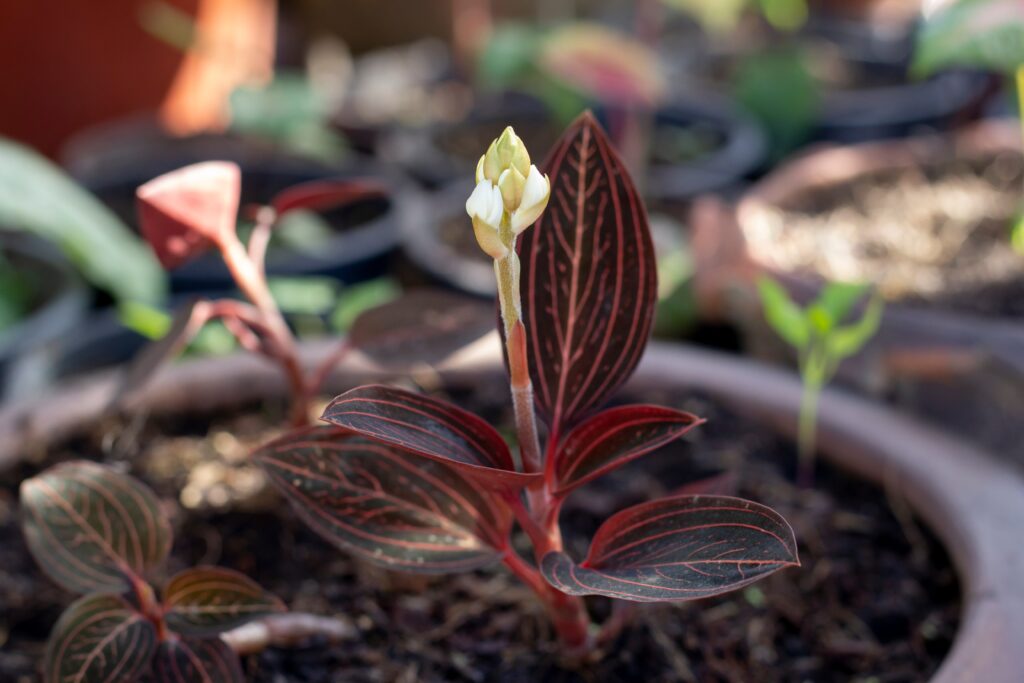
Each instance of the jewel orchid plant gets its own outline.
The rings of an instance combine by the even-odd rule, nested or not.
[[[159,598],[147,579],[164,565],[172,544],[171,526],[154,493],[135,479],[93,462],[77,461],[57,465],[22,483],[20,493],[24,533],[30,552],[44,572],[63,589],[83,595],[63,612],[51,633],[43,662],[45,683],[111,681],[130,683],[149,671],[158,683],[195,683],[199,681],[241,683],[245,680],[237,654],[218,636],[249,621],[285,609],[282,603],[242,573],[218,567],[197,567],[180,572],[167,581]]]
[[[261,447],[254,456],[305,522],[328,541],[369,563],[390,569],[433,574],[472,570],[500,561],[542,600],[566,653],[577,656],[589,653],[613,634],[622,619],[608,619],[602,633],[592,623],[582,596],[599,595],[640,603],[699,599],[736,589],[798,562],[794,533],[780,514],[754,502],[718,495],[678,495],[636,505],[611,516],[598,530],[583,562],[565,552],[559,518],[565,498],[587,483],[682,436],[703,421],[690,413],[656,405],[632,404],[597,410],[633,372],[647,343],[654,316],[656,296],[655,259],[644,207],[625,167],[594,118],[587,112],[569,127],[546,160],[547,177],[532,164],[526,147],[509,127],[484,153],[467,207],[480,247],[494,259],[519,451],[518,459],[496,429],[478,416],[440,399],[385,385],[360,386],[332,400],[322,416],[328,425],[301,429]],[[516,522],[533,545],[532,561],[521,556],[510,540]]]
[[[139,385],[161,362],[176,353],[209,321],[220,319],[242,348],[265,356],[279,364],[286,375],[292,395],[292,422],[295,426],[309,424],[309,402],[344,348],[328,357],[321,366],[308,375],[299,360],[295,338],[276,303],[267,282],[265,260],[273,229],[283,215],[296,210],[324,211],[366,197],[379,196],[384,191],[372,182],[356,180],[341,181],[327,180],[311,181],[288,188],[273,198],[268,206],[256,207],[250,212],[256,220],[247,244],[243,244],[236,228],[241,197],[241,170],[232,162],[212,161],[190,165],[161,176],[139,187],[136,194],[141,231],[165,269],[172,270],[213,247],[218,249],[237,286],[249,302],[232,299],[193,302],[178,312],[168,334],[137,359],[129,374],[123,394]]]

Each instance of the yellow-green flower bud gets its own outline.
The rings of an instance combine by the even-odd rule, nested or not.
[[[472,218],[475,235],[482,249],[495,259],[502,259],[510,253],[516,236],[537,220],[547,204],[550,193],[550,182],[530,161],[530,156],[524,144],[511,127],[506,127],[501,136],[492,142],[487,151],[478,162],[476,172],[476,186],[466,205],[467,212]],[[505,232],[503,239],[501,225],[507,220]]]
[[[511,213],[517,209],[521,202],[526,181],[526,177],[515,168],[513,167],[504,170],[499,178],[497,185],[501,193],[503,200],[505,209]]]
[[[524,177],[528,174],[531,163],[530,157],[524,143],[515,133],[514,129],[510,126],[505,128],[500,137],[493,141],[477,166],[477,181],[486,178],[497,185],[502,172],[513,167]]]

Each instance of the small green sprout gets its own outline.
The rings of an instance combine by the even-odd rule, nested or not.
[[[782,285],[767,277],[761,277],[758,286],[766,320],[779,336],[798,351],[800,372],[803,388],[798,431],[798,448],[799,458],[798,481],[807,486],[813,479],[813,467],[816,448],[816,427],[818,403],[821,390],[834,376],[841,361],[857,353],[876,332],[879,326],[884,305],[880,295],[872,294],[863,315],[857,320],[842,325],[857,303],[869,292],[870,284],[827,283],[816,299],[804,308],[794,302]]]

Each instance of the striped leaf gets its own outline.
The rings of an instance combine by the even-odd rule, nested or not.
[[[327,179],[310,181],[292,186],[279,193],[272,199],[271,204],[278,215],[299,209],[320,212],[326,211],[359,201],[383,198],[387,196],[386,189],[380,184],[371,180],[345,179]]]
[[[269,444],[253,454],[274,483],[293,504],[300,517],[329,542],[369,562],[389,568],[424,573],[442,573],[475,569],[498,560],[506,548],[512,522],[511,512],[498,496],[488,495],[462,470],[444,462],[396,450],[337,428],[319,427],[296,431]]]
[[[149,664],[157,645],[157,635],[154,626],[124,599],[118,595],[95,594],[78,599],[62,614],[50,636],[44,660],[45,683],[76,683],[109,682],[128,683],[136,679]]]
[[[226,643],[218,638],[200,639],[188,639],[172,638],[160,643],[153,660],[152,671],[156,683],[245,683],[245,678],[237,655]]]
[[[517,472],[512,454],[500,434],[481,418],[449,403],[396,388],[379,385],[369,385],[354,389],[334,399],[323,412],[322,419],[368,438],[404,451],[440,461],[490,487],[521,488],[542,475]]]
[[[576,419],[603,403],[633,372],[645,348],[652,327],[656,300],[656,266],[645,208],[624,165],[589,111],[571,124],[549,156],[543,168],[551,177],[551,197],[547,209],[535,226],[523,233],[519,246],[524,321],[529,345],[530,370],[539,409],[555,436],[562,434]]]
[[[578,564],[562,552],[550,552],[542,560],[542,573],[553,586],[570,595],[599,595],[641,602],[682,601],[710,597],[742,587],[785,567],[799,565],[795,540],[790,526],[779,514],[764,506],[737,498],[712,496],[681,496],[644,503],[625,510],[609,518],[598,530],[585,561]]]
[[[588,419],[571,431],[555,453],[555,494],[563,495],[587,482],[677,439],[704,421],[691,413],[653,405],[630,405],[606,410]]]
[[[31,553],[45,573],[66,589],[80,594],[95,591],[122,592],[132,587],[131,577],[141,577],[165,560],[171,545],[171,529],[154,493],[135,479],[92,462],[77,461],[57,465],[22,483],[20,497],[23,510],[23,528]]]
[[[167,623],[176,632],[189,635],[211,635],[220,633],[243,624],[252,619],[285,609],[284,604],[245,575],[232,570],[216,567],[198,567],[178,573],[167,585],[164,592],[164,603]]]

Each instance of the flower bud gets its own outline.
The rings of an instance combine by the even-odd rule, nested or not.
[[[475,236],[482,250],[496,260],[503,258],[508,254],[509,249],[501,240],[499,232],[504,210],[503,198],[499,189],[489,181],[485,179],[478,183],[473,192],[466,203],[466,209],[472,220]]]
[[[511,227],[514,234],[518,235],[537,220],[546,208],[550,195],[550,183],[547,176],[541,174],[535,165],[530,165],[529,174],[526,178],[517,208],[511,214]]]
[[[524,143],[515,133],[512,127],[508,125],[502,133],[500,137],[493,141],[487,151],[478,164],[477,171],[477,182],[485,178],[497,184],[502,173],[507,169],[514,168],[525,178],[528,173],[531,162],[530,157]]]
[[[476,187],[467,202],[466,209],[472,219],[476,238],[482,249],[494,259],[501,259],[508,255],[513,246],[515,237],[537,220],[547,205],[550,192],[550,181],[531,163],[529,154],[524,144],[511,127],[506,127],[501,136],[492,142],[487,151],[479,160],[476,171]],[[503,238],[502,225],[504,220],[508,220]]]
[[[520,205],[522,198],[526,182],[526,177],[515,168],[514,167],[504,170],[499,178],[497,185],[501,193],[504,203],[505,209],[511,213]]]

